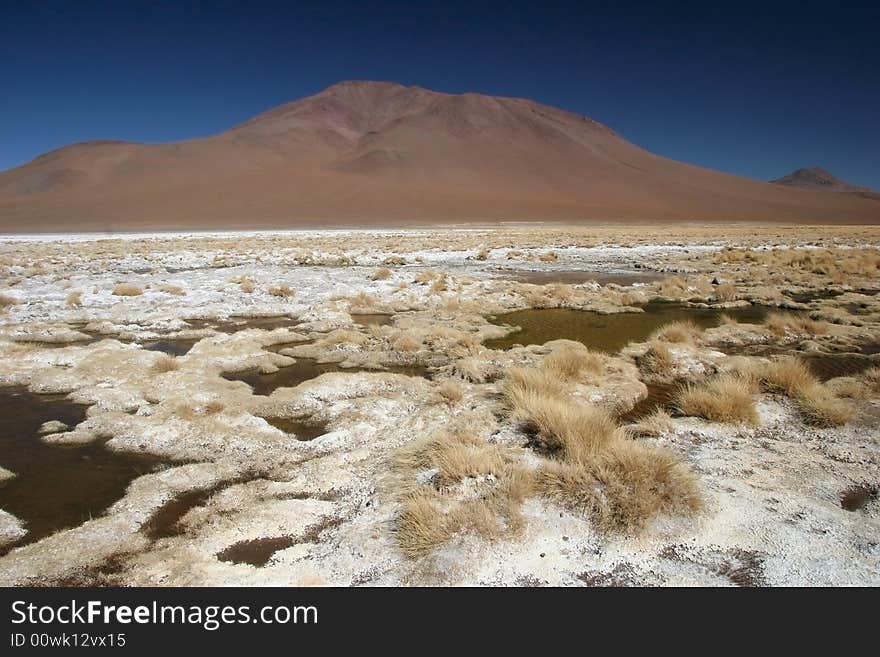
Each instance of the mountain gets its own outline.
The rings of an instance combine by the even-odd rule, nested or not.
[[[20,167],[0,173],[0,231],[195,229],[397,224],[437,222],[462,223],[527,220],[612,221],[722,220],[880,223],[880,204],[857,195],[799,190],[725,174],[670,160],[642,150],[595,120],[527,100],[472,94],[447,94],[386,82],[351,81],[337,84],[313,96],[278,107],[217,135],[167,144],[98,141],[75,144],[45,154]]]
[[[841,192],[852,192],[866,194],[876,194],[870,188],[854,185],[836,177],[826,170],[820,167],[800,168],[783,177],[770,181],[776,184],[805,189]]]

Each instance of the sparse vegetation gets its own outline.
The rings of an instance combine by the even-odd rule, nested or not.
[[[671,343],[692,344],[698,341],[703,331],[691,321],[676,321],[667,324],[654,332],[651,336],[651,340]]]
[[[541,366],[546,370],[566,380],[576,380],[586,373],[597,373],[603,370],[605,358],[603,354],[591,351],[583,345],[570,345],[556,350],[543,359]]]
[[[73,308],[77,308],[82,306],[82,291],[71,291],[67,296],[65,304],[68,307]]]
[[[153,365],[151,368],[151,372],[155,374],[160,374],[172,371],[177,371],[180,367],[180,362],[174,357],[167,355],[162,355]]]
[[[626,431],[634,436],[641,437],[657,437],[665,434],[671,431],[673,427],[672,418],[668,412],[661,408],[657,408],[652,413],[625,427]]]
[[[465,433],[448,433],[419,441],[398,451],[392,464],[395,480],[392,486],[400,506],[395,528],[395,534],[402,553],[413,558],[423,557],[462,532],[472,532],[489,539],[518,532],[522,525],[520,506],[532,489],[532,475],[515,461],[511,452]],[[433,470],[437,472],[422,485],[417,480],[417,475]]]
[[[450,405],[458,402],[463,398],[463,391],[461,386],[452,379],[447,379],[440,384],[437,388],[437,392],[441,399]]]
[[[162,292],[176,296],[186,296],[186,291],[181,287],[176,285],[165,283],[159,285],[158,289]]]
[[[116,283],[111,291],[114,296],[138,296],[143,294],[143,289],[138,285],[131,283]]]
[[[721,375],[704,383],[687,385],[676,396],[675,406],[681,414],[700,417],[713,422],[757,424],[759,419],[752,396],[755,391],[754,386],[746,379],[731,375]]]
[[[296,291],[292,289],[286,284],[279,284],[281,285],[270,287],[268,291],[270,295],[278,297],[287,298],[295,296]]]

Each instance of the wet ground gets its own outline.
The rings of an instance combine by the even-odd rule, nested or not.
[[[315,421],[280,417],[266,417],[265,419],[269,424],[278,429],[294,436],[297,440],[304,441],[310,441],[328,432],[327,424]]]
[[[318,363],[315,359],[305,358],[298,358],[293,365],[280,368],[277,372],[264,374],[257,370],[248,370],[241,372],[223,374],[224,378],[231,380],[243,381],[252,387],[254,394],[268,396],[276,389],[280,387],[294,387],[306,381],[327,373],[356,373],[361,372],[384,373],[388,372],[420,377],[429,378],[430,374],[427,368],[411,366],[388,367],[383,369],[353,368],[343,368],[337,363]]]
[[[491,320],[494,324],[518,326],[522,329],[499,339],[486,341],[485,346],[494,349],[506,349],[516,345],[542,344],[555,339],[567,339],[581,342],[591,349],[613,354],[631,342],[643,342],[660,327],[673,321],[690,321],[703,328],[718,326],[722,313],[742,323],[761,323],[771,309],[758,305],[724,310],[691,307],[668,303],[649,303],[642,307],[645,312],[639,313],[601,314],[588,311],[555,308],[522,310],[499,315]]]
[[[580,284],[588,282],[595,282],[601,285],[614,284],[625,286],[637,283],[647,283],[663,279],[664,275],[658,273],[617,271],[619,272],[576,270],[532,271],[513,270],[499,270],[497,273],[500,278],[536,285],[543,285],[556,283],[573,284]]]
[[[633,423],[644,417],[649,415],[658,408],[663,409],[668,411],[676,394],[681,387],[680,383],[673,383],[669,384],[646,384],[648,389],[648,393],[646,397],[636,403],[633,408],[626,412],[619,415],[619,421],[623,424]]]
[[[39,427],[49,420],[59,420],[71,428],[85,419],[86,406],[72,403],[60,395],[37,395],[22,387],[0,389],[0,465],[17,474],[14,478],[0,485],[0,507],[24,522],[29,533],[16,543],[0,550],[4,552],[14,546],[32,542],[65,528],[76,526],[100,514],[123,496],[128,485],[132,480],[161,466],[161,461],[156,457],[115,452],[108,449],[101,442],[77,446],[54,445],[43,442],[37,434]]]
[[[351,316],[354,322],[364,327],[390,325],[393,319],[393,315],[387,314],[353,314]]]
[[[878,485],[861,484],[851,487],[842,493],[840,500],[842,508],[848,511],[857,511],[863,509],[871,502],[877,499],[878,493]]]

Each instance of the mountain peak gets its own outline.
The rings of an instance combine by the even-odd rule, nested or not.
[[[846,192],[857,192],[861,193],[872,192],[869,188],[858,186],[838,178],[822,167],[815,166],[807,168],[801,168],[783,177],[770,181],[771,183],[805,189],[819,189],[827,191]]]

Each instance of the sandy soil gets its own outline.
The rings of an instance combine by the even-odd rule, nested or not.
[[[49,424],[38,439],[61,448],[102,442],[108,450],[155,455],[165,464],[134,479],[121,499],[91,520],[27,544],[27,522],[0,512],[0,545],[22,544],[0,557],[0,583],[5,585],[121,583],[139,585],[301,584],[372,585],[877,585],[880,581],[880,504],[872,494],[880,480],[880,398],[863,386],[850,400],[856,414],[846,425],[822,428],[807,423],[792,400],[779,394],[754,394],[759,423],[751,427],[677,415],[659,436],[632,439],[670,449],[696,476],[705,507],[696,515],[657,514],[640,532],[601,532],[586,516],[535,494],[524,501],[519,533],[492,539],[466,529],[417,559],[401,552],[396,532],[401,510],[388,464],[412,441],[458,427],[504,450],[526,469],[538,462],[525,431],[504,413],[499,400],[504,373],[511,366],[540,366],[564,341],[492,351],[482,344],[515,330],[492,322],[490,315],[523,308],[560,307],[609,313],[632,312],[653,298],[704,307],[731,308],[755,303],[804,312],[814,327],[726,324],[707,330],[693,344],[671,344],[671,377],[694,382],[735,365],[785,352],[808,354],[855,353],[877,364],[870,347],[880,343],[880,235],[872,228],[722,227],[577,229],[545,226],[471,230],[250,233],[245,234],[36,237],[0,241],[3,310],[0,319],[0,385],[24,385],[36,393],[62,393],[89,407],[84,421],[68,429]],[[574,399],[624,413],[647,394],[652,375],[643,368],[647,340],[605,356],[591,378],[567,384]],[[358,372],[333,371],[261,396],[230,373],[257,370],[269,374],[313,358]],[[659,280],[625,285],[595,283],[533,285],[515,280],[524,271],[656,272]],[[327,432],[302,442],[265,419],[283,418],[320,424]],[[173,357],[146,347],[158,340],[188,340],[189,352]],[[859,486],[870,492],[852,511],[842,507],[844,494]],[[362,314],[391,316],[371,327],[352,317]],[[462,481],[457,494],[467,496],[486,480]],[[450,397],[440,389],[451,380],[461,393]],[[419,473],[419,486],[434,475]],[[16,475],[0,469],[0,481]]]

